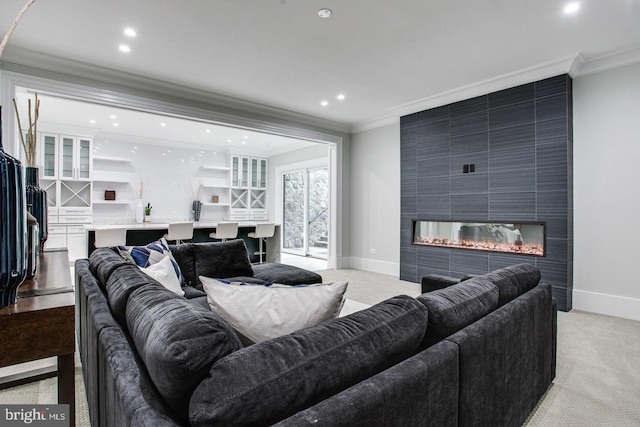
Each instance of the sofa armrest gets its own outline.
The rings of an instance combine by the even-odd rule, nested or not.
[[[424,276],[423,275],[421,283],[422,289],[422,293],[430,292],[436,290],[442,289],[460,282],[460,279],[455,278],[442,275],[434,274],[428,274]]]
[[[308,284],[322,283],[322,277],[317,273],[301,268],[289,265],[276,263],[253,264],[254,277],[265,281],[266,282],[283,284],[287,285]]]

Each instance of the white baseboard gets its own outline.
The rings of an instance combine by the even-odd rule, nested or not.
[[[395,277],[399,277],[400,268],[398,263],[389,262],[357,257],[342,258],[346,264],[344,268],[350,268],[373,272],[380,274],[390,275]]]
[[[640,321],[640,299],[581,290],[573,288],[573,309],[581,310],[639,321]]]

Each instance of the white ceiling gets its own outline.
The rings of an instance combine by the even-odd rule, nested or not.
[[[245,154],[263,157],[267,157],[311,146],[318,143],[274,135],[197,121],[148,113],[135,110],[118,108],[39,94],[38,98],[40,106],[39,111],[38,130],[56,133],[87,136],[93,136],[95,143],[114,141],[134,144],[148,144],[178,147],[198,148],[236,154]],[[28,126],[28,99],[32,102],[31,107],[33,115],[35,100],[34,93],[19,87],[16,97],[20,112],[21,125],[25,130]]]
[[[470,88],[481,92],[491,84],[506,87],[570,71],[577,75],[600,68],[640,61],[640,0],[579,0],[581,10],[570,16],[562,12],[567,2],[559,0],[235,0],[60,0],[56,1],[38,0],[26,13],[12,37],[3,59],[11,62],[22,48],[211,93],[240,99],[322,119],[356,129],[425,108],[443,100],[454,100]],[[1,0],[0,5],[0,34],[4,33],[25,0]],[[324,6],[333,10],[331,19],[320,19],[316,12]],[[133,40],[123,35],[124,27],[133,27],[139,35]],[[131,52],[124,54],[117,50],[120,43],[130,44]],[[334,97],[341,92],[347,97],[341,102]],[[330,105],[322,107],[320,101],[327,100]]]

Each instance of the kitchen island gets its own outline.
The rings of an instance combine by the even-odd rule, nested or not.
[[[101,229],[107,229],[124,228],[127,230],[126,237],[126,246],[142,246],[162,238],[168,231],[169,222],[145,222],[143,223],[90,224],[84,226],[87,232],[87,256],[91,254],[95,248],[94,244],[95,240],[95,231]],[[259,256],[254,252],[258,252],[258,240],[246,236],[255,230],[256,222],[239,222],[238,233],[237,238],[243,239],[251,256],[251,262],[259,262]],[[265,258],[266,262],[280,262],[280,237],[281,229],[280,225],[276,224],[274,236],[266,239],[266,245],[263,246],[266,253]],[[216,240],[209,237],[209,234],[215,231],[217,227],[217,222],[203,222],[194,222],[194,229],[193,238],[189,242],[206,242]]]

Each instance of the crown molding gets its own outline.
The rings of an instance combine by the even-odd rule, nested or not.
[[[629,48],[591,58],[586,58],[581,54],[577,59],[577,63],[573,72],[572,76],[576,77],[583,76],[600,72],[629,65],[640,62],[640,45],[636,45]]]
[[[400,105],[392,109],[397,115],[402,116],[456,102],[524,84],[558,75],[568,73],[578,54],[574,54],[568,56],[527,68],[488,79],[447,91],[409,103]]]
[[[364,132],[365,131],[385,126],[394,124],[399,122],[400,117],[396,114],[391,114],[385,116],[370,120],[359,122],[352,125],[351,129],[352,133]]]
[[[250,100],[238,98],[156,79],[135,74],[59,57],[54,55],[8,45],[0,62],[0,68],[18,73],[23,72],[45,77],[52,73],[71,78],[73,82],[80,78],[87,84],[102,86],[106,85],[111,86],[110,90],[117,91],[126,88],[128,92],[135,94],[154,93],[159,95],[172,97],[206,105],[212,108],[228,110],[233,114],[248,113],[315,127],[327,130],[349,133],[350,129],[349,124],[332,121],[296,112]]]

